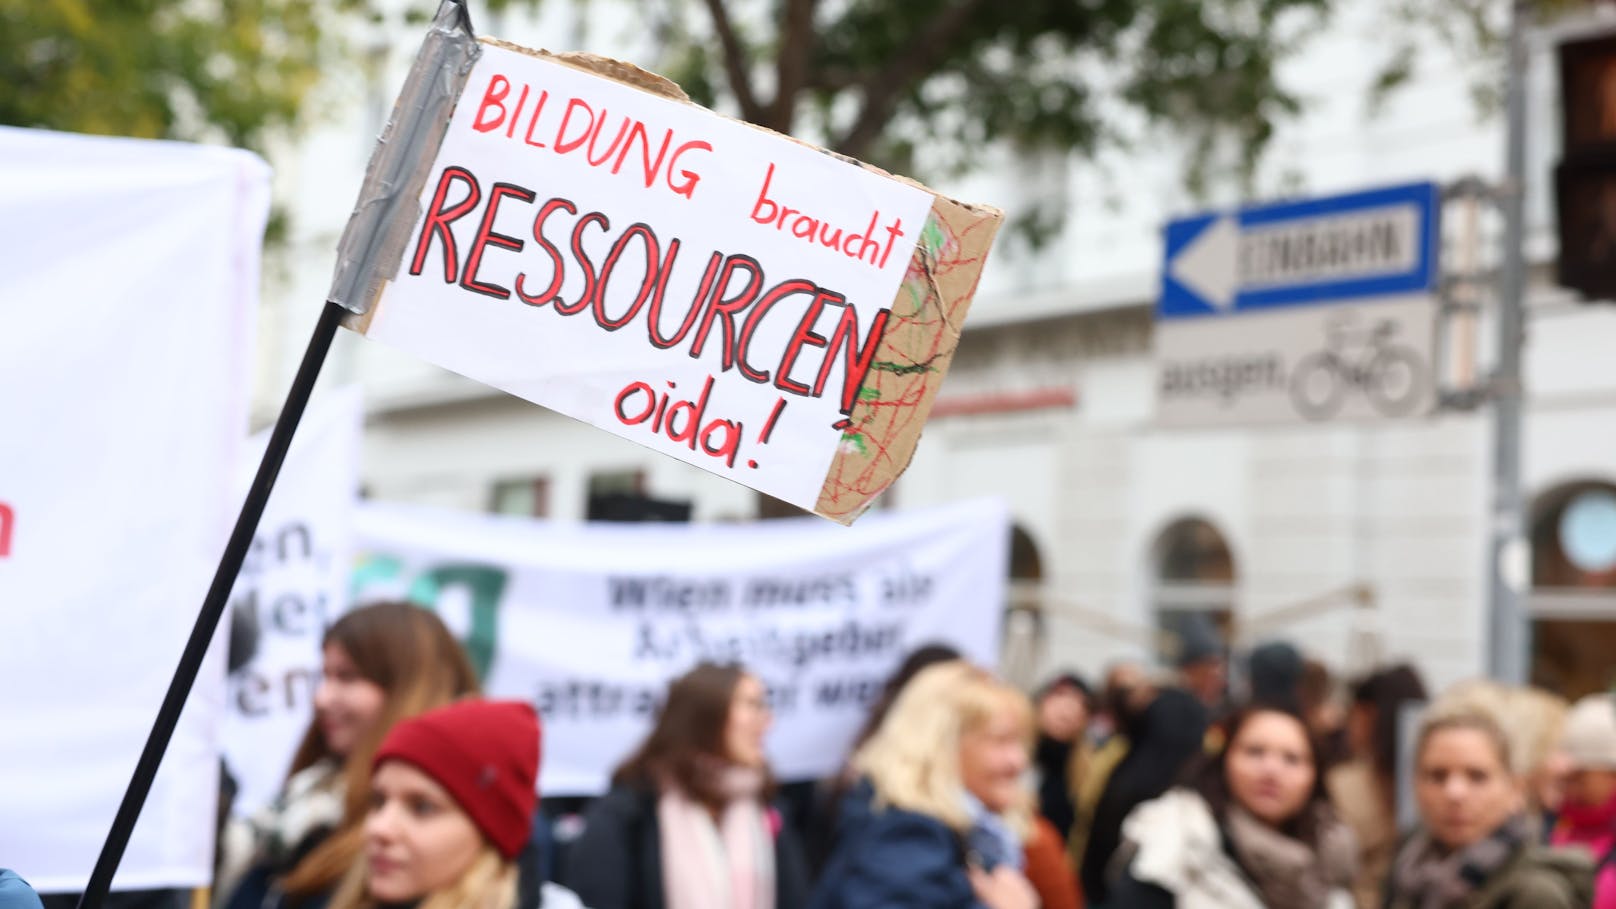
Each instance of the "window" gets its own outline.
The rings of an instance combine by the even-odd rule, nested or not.
[[[534,477],[523,479],[502,480],[495,483],[491,493],[489,511],[498,514],[532,517],[547,517],[549,513],[549,481],[547,477]]]
[[[693,509],[690,502],[658,500],[647,495],[644,471],[636,469],[598,472],[589,476],[586,519],[590,521],[643,522],[690,522]]]
[[[1198,518],[1186,518],[1171,523],[1158,537],[1155,545],[1154,606],[1158,628],[1162,633],[1158,656],[1169,665],[1175,664],[1186,643],[1193,639],[1204,640],[1209,634],[1226,654],[1232,638],[1236,574],[1233,558],[1223,535],[1210,523]]]
[[[1614,680],[1609,655],[1616,651],[1616,485],[1596,480],[1566,484],[1542,495],[1534,506],[1529,530],[1532,547],[1532,591],[1529,603],[1533,615],[1532,682],[1572,698],[1608,689]]]

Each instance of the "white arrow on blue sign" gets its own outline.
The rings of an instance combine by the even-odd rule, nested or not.
[[[1307,200],[1254,206],[1231,212],[1215,212],[1170,222],[1165,229],[1165,263],[1157,319],[1181,319],[1433,291],[1438,280],[1440,188],[1425,182]]]

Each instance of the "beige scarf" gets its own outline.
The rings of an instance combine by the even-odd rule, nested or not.
[[[1225,827],[1241,864],[1249,874],[1265,905],[1290,909],[1321,909],[1328,904],[1332,892],[1349,890],[1356,872],[1357,851],[1355,839],[1350,830],[1336,819],[1326,806],[1315,806],[1318,843],[1316,849],[1271,828],[1237,805],[1230,804]]]
[[[706,807],[690,798],[675,785],[664,786],[657,807],[666,909],[775,909],[775,877],[773,836],[760,797],[764,776],[757,770],[731,766],[717,772],[727,800],[716,822]]]

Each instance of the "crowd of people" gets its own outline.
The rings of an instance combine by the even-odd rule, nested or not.
[[[834,778],[782,785],[771,772],[765,746],[772,719],[765,684],[743,666],[701,664],[671,683],[649,735],[611,775],[611,789],[561,825],[540,804],[541,722],[529,704],[483,699],[465,653],[434,614],[403,603],[356,608],[329,628],[315,712],[278,799],[250,819],[230,821],[220,839],[215,909],[870,909],[1214,909],[1616,909],[1616,700],[1599,694],[1569,704],[1545,692],[1474,681],[1432,696],[1412,666],[1388,666],[1344,685],[1286,643],[1263,644],[1244,658],[1234,698],[1221,649],[1187,646],[1169,677],[1129,663],[1109,667],[1097,689],[1075,674],[1056,675],[1031,697],[944,645],[919,648],[894,672]],[[41,905],[16,876],[0,871],[0,909]]]

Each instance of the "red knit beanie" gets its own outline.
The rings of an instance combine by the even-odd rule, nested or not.
[[[420,769],[446,789],[484,835],[507,859],[514,859],[529,839],[536,805],[541,733],[536,713],[530,704],[514,701],[467,700],[442,707],[398,723],[385,738],[375,756],[373,768],[388,760],[402,760]]]

